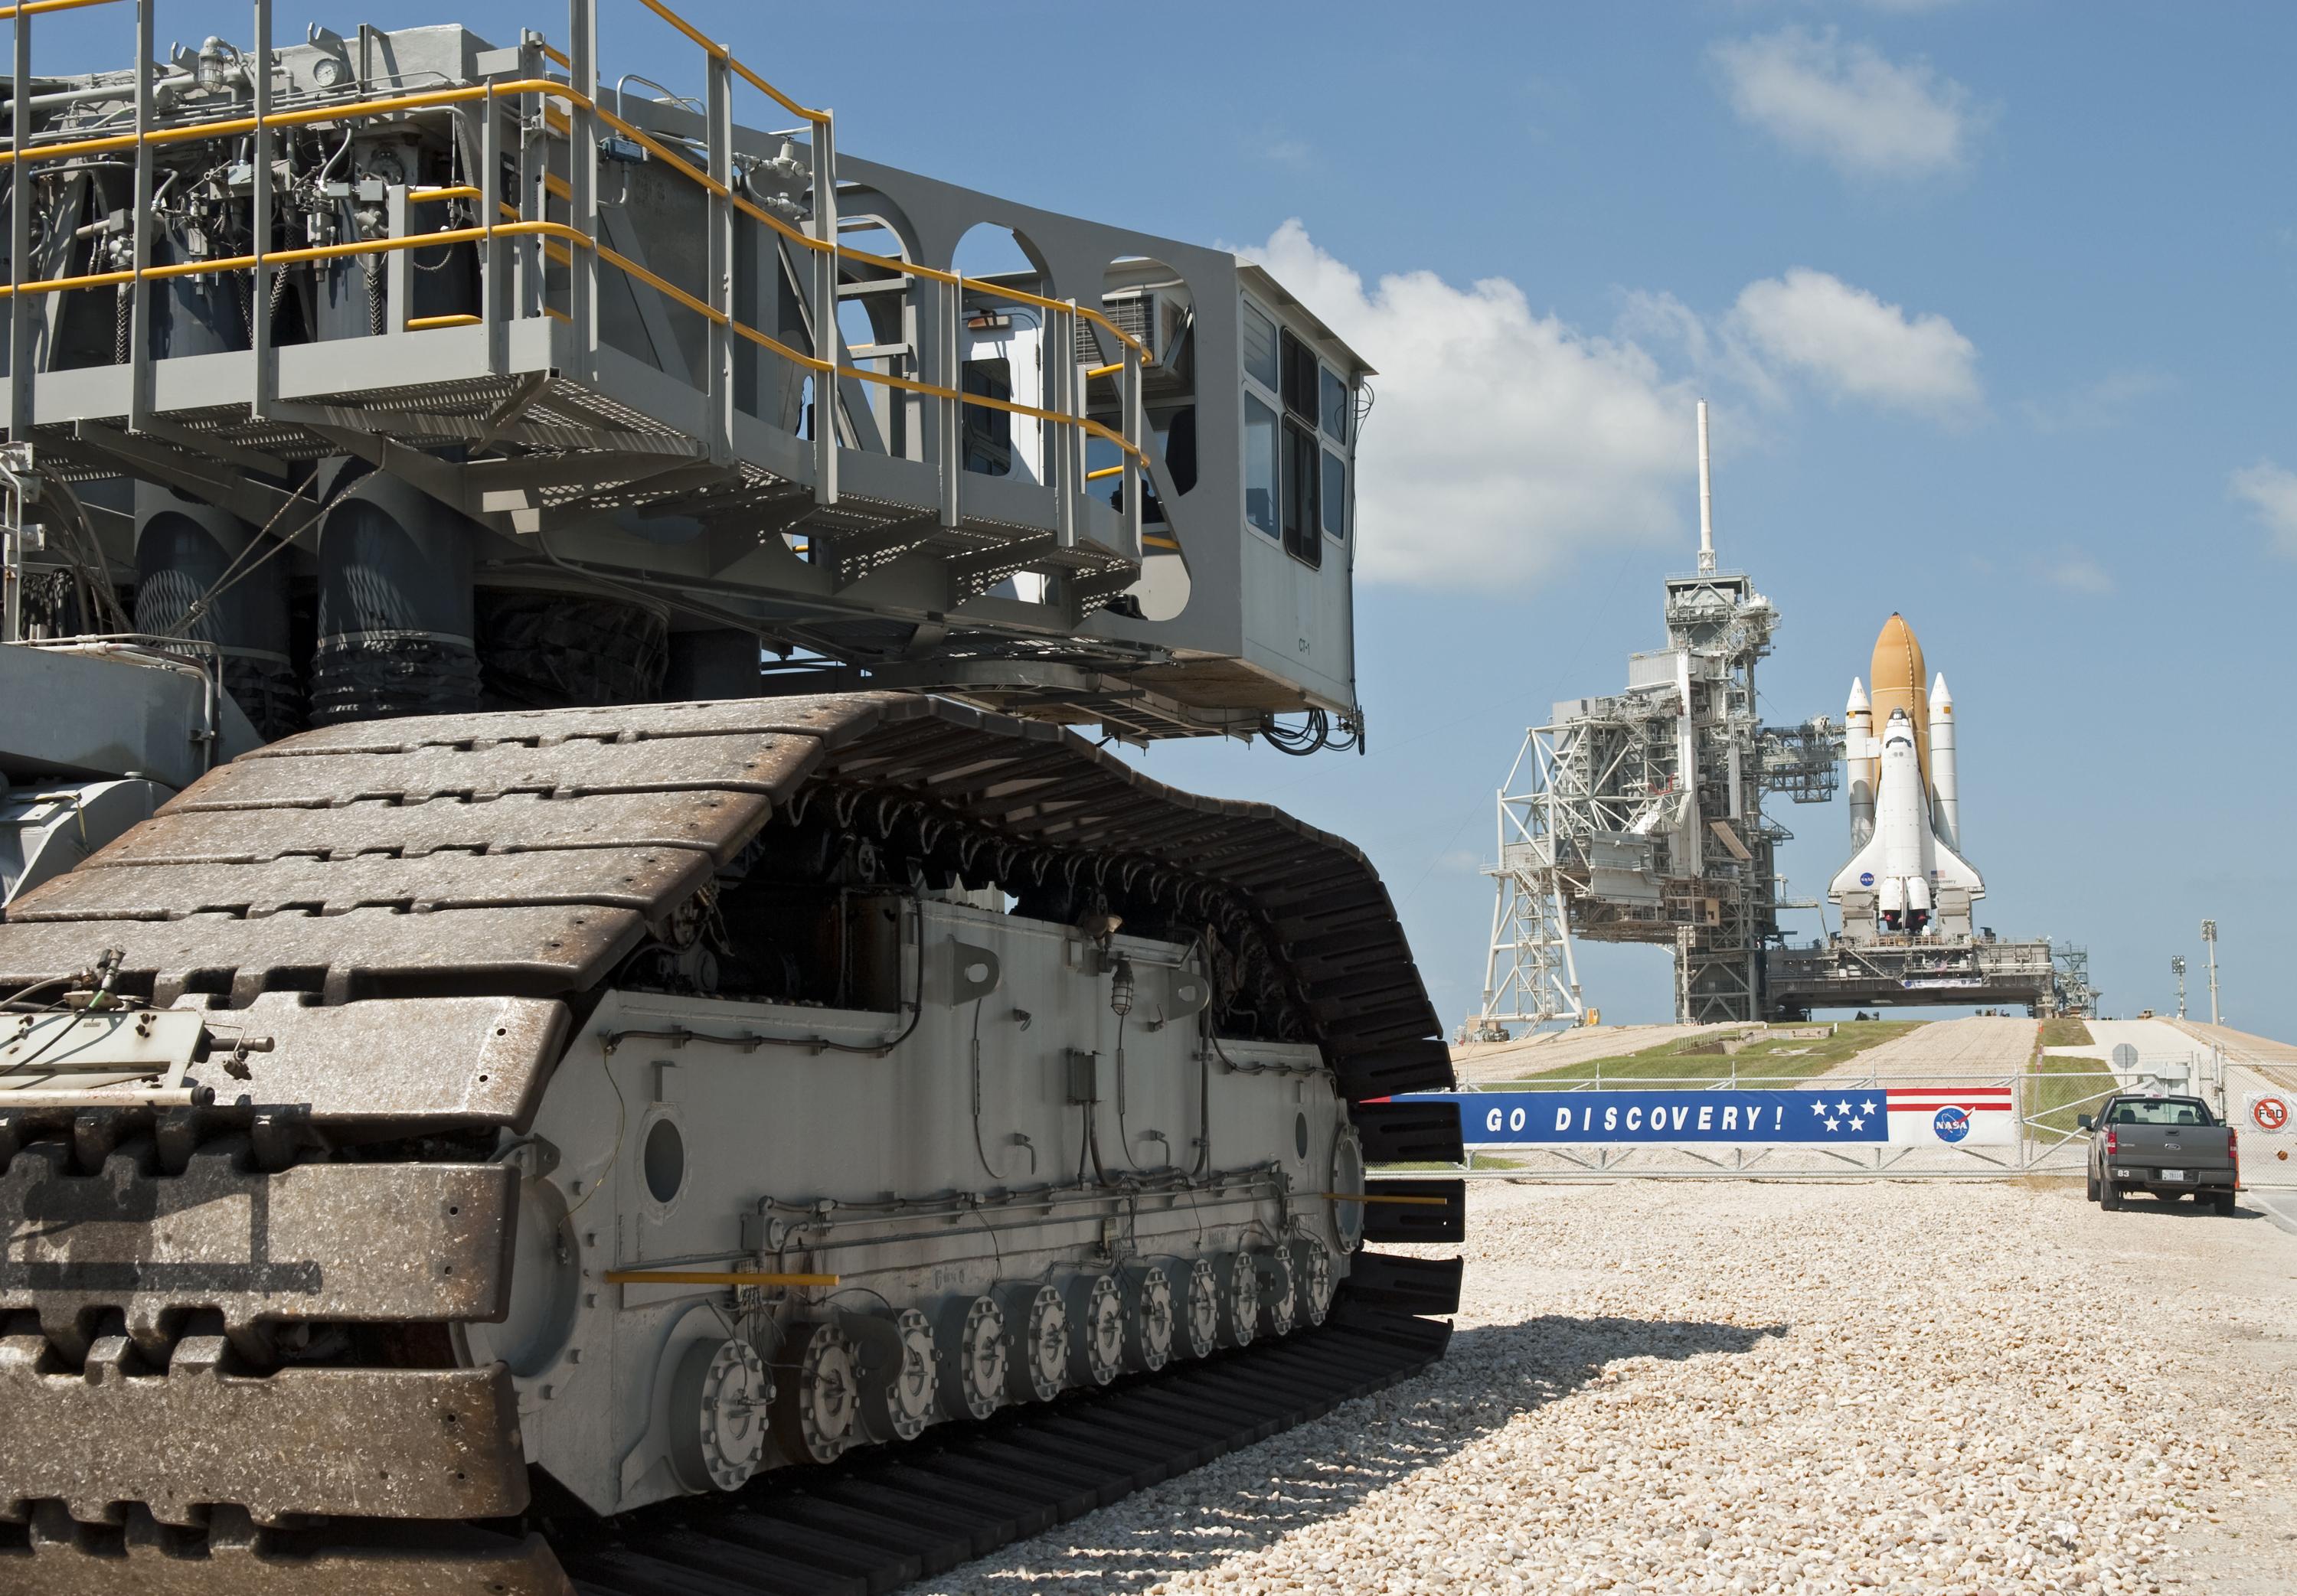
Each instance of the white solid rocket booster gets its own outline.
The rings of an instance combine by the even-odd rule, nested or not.
[[[1952,699],[1943,673],[1938,674],[1929,701],[1930,766],[1934,827],[1940,839],[1957,852],[1963,846],[1959,834],[1958,797]]]
[[[1876,761],[1854,755],[1847,760],[1851,843],[1854,850],[1863,848],[1874,831]],[[1873,736],[1871,705],[1863,682],[1855,677],[1846,709],[1846,746],[1854,750],[1867,746]]]

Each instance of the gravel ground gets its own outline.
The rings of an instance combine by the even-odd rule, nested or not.
[[[2145,1203],[2107,1215],[2069,1183],[1478,1186],[1472,1195],[1468,1296],[1452,1353],[1434,1373],[945,1576],[929,1588],[950,1592],[2193,1592],[2245,1596],[2288,1592],[2297,1563],[2297,1241],[2247,1210],[2240,1220]]]

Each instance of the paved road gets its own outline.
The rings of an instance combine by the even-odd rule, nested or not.
[[[1908,1080],[1916,1077],[2007,1076],[2020,1074],[2027,1067],[2035,1042],[2037,1022],[2025,1018],[1975,1016],[1926,1024],[1903,1036],[1877,1045],[1835,1067],[1821,1079]]]
[[[2221,1026],[2189,1021],[2167,1022],[2202,1043],[2218,1045],[2230,1061],[2248,1066],[2284,1089],[2297,1090],[2297,1046]]]
[[[2297,1190],[2272,1190],[2245,1188],[2239,1199],[2243,1205],[2257,1208],[2278,1228],[2297,1236]]]

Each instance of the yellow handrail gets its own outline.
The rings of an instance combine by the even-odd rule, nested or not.
[[[607,1283],[646,1285],[650,1284],[715,1285],[775,1287],[835,1287],[840,1283],[840,1277],[833,1273],[796,1273],[734,1271],[629,1270],[609,1270],[604,1274]]]
[[[584,108],[717,196],[730,193],[659,140],[556,79],[539,78],[392,95],[340,105],[321,105],[271,113],[263,125],[268,129],[385,115],[397,111],[440,108],[490,97],[544,96]],[[732,202],[744,214],[806,248],[918,278],[951,284],[993,298],[1053,310],[1070,310],[1107,330],[1124,345],[1145,355],[1145,348],[1096,308],[1066,302],[814,237],[733,193]],[[245,116],[154,129],[139,136],[143,143],[165,144],[239,136],[257,130],[254,118]],[[131,132],[27,148],[26,159],[39,161],[135,148],[139,136]],[[0,167],[17,159],[12,150],[0,149]]]
[[[1072,313],[1102,325],[1127,347],[1146,356],[1141,344],[1098,310],[817,238],[765,210],[696,168],[664,143],[555,78],[529,78],[391,95],[344,103],[275,111],[259,124],[263,130],[368,118],[529,95],[581,107],[745,215],[807,248],[918,278],[949,284],[998,300]],[[800,351],[727,314],[566,224],[518,219],[507,223],[265,252],[260,263],[268,267],[509,237],[533,236],[592,251],[603,260],[712,322],[810,370],[1077,428],[1111,442],[1138,461],[1146,452],[1115,430],[1093,419],[838,363]],[[39,161],[117,152],[144,144],[168,144],[234,136],[259,130],[255,117],[241,117],[28,147],[25,158]],[[258,257],[245,255],[185,261],[0,286],[0,299],[254,268]],[[655,0],[641,2],[797,116],[819,125],[830,115],[801,107]],[[483,197],[473,185],[409,190],[411,203]],[[113,0],[24,0],[24,11],[71,9]],[[408,323],[409,329],[471,325],[476,321],[440,316]],[[1122,364],[1091,368],[1089,376],[1106,376],[1123,370]],[[15,160],[15,152],[0,148],[0,167]],[[545,45],[544,55],[564,65],[568,60]],[[515,218],[523,214],[506,202],[501,208]],[[563,189],[545,176],[547,192]]]
[[[262,125],[268,129],[382,116],[396,111],[436,108],[493,97],[531,95],[553,95],[580,102],[567,86],[547,78],[406,93],[342,104],[313,106],[270,113]],[[250,116],[152,129],[139,136],[136,132],[29,147],[24,153],[28,160],[43,161],[71,156],[108,152],[136,147],[139,142],[163,144],[234,136],[257,130],[256,119]],[[14,162],[13,150],[0,150],[0,166]]]
[[[803,106],[741,62],[729,50],[704,35],[659,0],[641,0],[646,7],[717,60],[724,62],[730,70],[796,116],[818,127],[831,120],[831,113]]]
[[[114,0],[27,0],[22,4],[0,6],[0,21],[12,20],[20,15],[31,15],[84,8],[98,4],[111,4]]]

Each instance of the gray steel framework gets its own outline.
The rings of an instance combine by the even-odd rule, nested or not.
[[[10,128],[9,367],[0,418],[59,480],[157,482],[261,526],[292,524],[303,464],[348,455],[383,467],[486,529],[482,571],[622,591],[671,605],[683,624],[748,631],[785,657],[885,685],[943,689],[1045,720],[1101,722],[1122,737],[1251,732],[1286,711],[1355,717],[1347,594],[1353,537],[1305,560],[1246,525],[1240,340],[1246,294],[1339,374],[1359,410],[1368,366],[1262,272],[1223,252],[1026,207],[838,152],[832,118],[790,102],[718,46],[696,53],[699,94],[652,100],[602,82],[596,0],[567,0],[562,52],[531,30],[500,49],[457,26],[275,40],[270,0],[255,0],[253,46],[212,90],[193,56],[160,57],[152,0],[133,0],[136,70],[64,81],[33,75],[34,7],[13,7],[15,103],[43,107]],[[269,317],[251,317],[250,347],[170,354],[153,329],[155,291],[177,281],[248,283],[266,304],[286,274],[380,260],[370,277],[392,314],[370,334],[278,342]],[[313,128],[333,138],[419,138],[452,151],[462,186],[378,182],[379,235],[317,248],[284,248],[291,135]],[[1042,440],[1038,469],[999,475],[965,468],[968,327],[988,306],[1017,304],[1041,324],[1042,385],[1017,391],[1001,414]],[[116,218],[118,273],[79,271],[67,229],[34,229],[44,202],[89,159],[133,166],[134,204]],[[154,215],[155,175],[205,149],[250,216],[248,255],[169,234]],[[108,364],[55,362],[67,301],[122,286],[124,349]],[[476,288],[467,314],[414,317],[416,246],[471,251]],[[951,275],[959,239],[982,223],[1011,228],[1035,269],[988,283]],[[738,125],[734,97],[757,88],[803,120],[792,135]],[[1157,292],[1182,307],[1170,347],[1120,332]],[[1159,428],[1192,407],[1194,481],[1177,480]],[[133,523],[83,489],[116,559]]]
[[[2038,1015],[2093,1013],[2094,999],[2076,967],[2086,967],[2086,954],[2078,948],[2054,947],[2047,939],[2012,942],[1979,938],[1858,943],[1839,937],[1819,946],[1774,949],[1766,959],[1766,1017],[1793,1019],[1829,1008],[1941,1006],[1972,1007],[2021,1006]]]
[[[1762,813],[1765,794],[1783,793],[1798,802],[1824,802],[1834,794],[1840,730],[1824,719],[1782,728],[1759,725],[1754,666],[1768,651],[1779,615],[1744,573],[1717,571],[1705,561],[1700,572],[1667,578],[1663,602],[1666,648],[1631,656],[1626,693],[1558,703],[1551,723],[1530,729],[1497,802],[1498,860],[1486,869],[1498,886],[1479,1026],[1585,1021],[1587,1010],[1576,971],[1574,939],[1665,945],[1677,951],[1677,1018],[1702,1024],[1764,1018],[1764,953],[1779,938],[1775,848],[1791,834]]]

